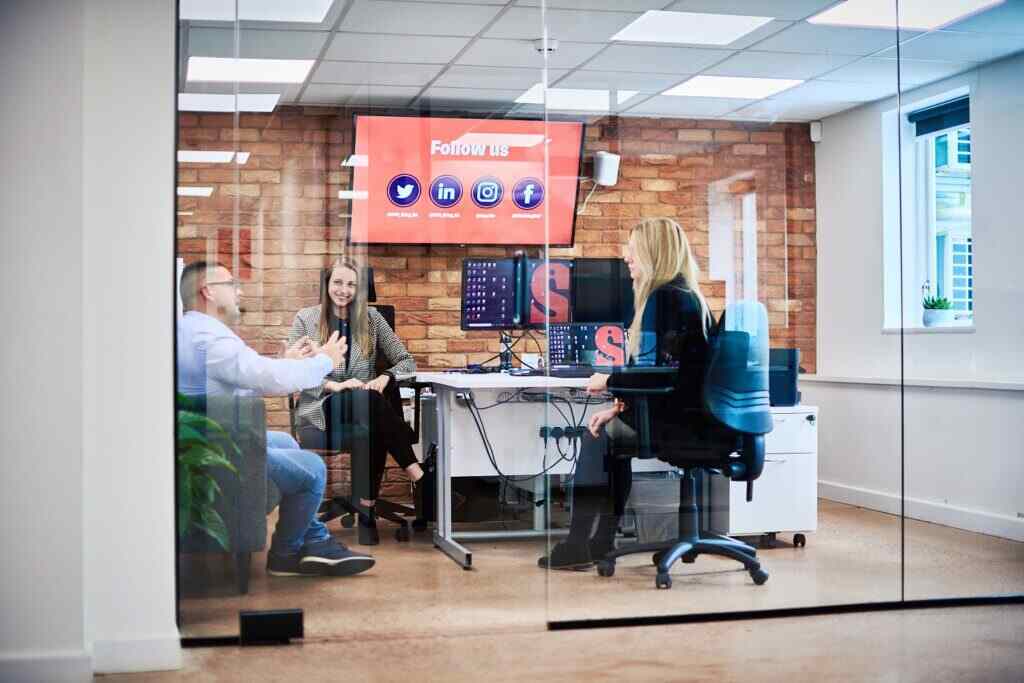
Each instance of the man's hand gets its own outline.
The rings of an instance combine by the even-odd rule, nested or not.
[[[324,382],[324,390],[327,391],[336,393],[353,389],[363,389],[367,388],[367,385],[357,378],[352,378],[341,382],[330,381]]]
[[[366,389],[377,391],[379,393],[383,393],[390,380],[390,375],[383,374],[372,380],[365,385]]]
[[[595,373],[590,377],[586,386],[586,391],[593,394],[598,394],[606,392],[609,375],[601,373]]]
[[[619,410],[614,407],[595,413],[590,419],[588,425],[588,429],[593,437],[598,438],[603,427],[618,415]]]
[[[313,343],[314,353],[322,353],[326,355],[331,359],[333,367],[338,367],[343,361],[348,348],[346,339],[342,337],[335,330],[326,343],[318,347]]]
[[[286,342],[282,340],[281,346],[280,357],[287,359],[300,360],[311,357],[315,354],[315,347],[308,336],[304,336],[289,347]]]

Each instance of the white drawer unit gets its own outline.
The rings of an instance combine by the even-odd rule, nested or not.
[[[773,540],[776,533],[794,533],[794,543],[801,546],[805,541],[804,532],[817,530],[817,408],[810,406],[772,407],[774,428],[765,438],[766,460],[762,475],[754,482],[752,502],[746,502],[746,483],[732,482],[721,476],[710,477],[710,507],[709,526],[712,532],[733,536],[766,535]]]

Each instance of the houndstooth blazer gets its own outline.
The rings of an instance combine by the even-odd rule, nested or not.
[[[382,352],[392,366],[386,371],[392,375],[416,372],[415,360],[380,313],[372,305],[368,310],[370,352],[367,357],[356,344],[350,348],[350,367],[346,367],[344,358],[325,379],[338,382],[353,378],[368,381],[374,378],[377,353]],[[309,423],[322,430],[326,429],[322,405],[328,395],[321,387],[301,391],[297,412],[300,422]],[[296,314],[288,339],[289,346],[304,335],[315,341],[319,341],[320,306],[312,306],[301,310]]]

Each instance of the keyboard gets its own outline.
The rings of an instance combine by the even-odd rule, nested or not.
[[[550,376],[558,378],[588,378],[596,372],[591,366],[552,366],[550,370]]]

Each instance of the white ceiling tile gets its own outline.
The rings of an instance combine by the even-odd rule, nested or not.
[[[752,100],[725,98],[654,96],[628,109],[623,115],[629,116],[646,115],[655,115],[697,117],[718,117],[751,103]]]
[[[545,14],[549,37],[560,41],[564,40],[584,42],[603,42],[641,15],[637,13],[563,10],[549,9]],[[483,36],[489,38],[534,39],[542,37],[543,27],[540,8],[514,7],[508,10]]]
[[[378,0],[355,0],[353,7],[345,17],[339,29],[344,31],[422,35],[472,36],[478,33],[499,11],[500,7],[492,5],[475,5],[411,2],[394,2]],[[393,47],[401,51],[401,43]]]
[[[946,27],[953,30],[987,33],[1024,34],[1024,0],[1008,0],[1003,3]]]
[[[322,31],[248,30],[239,30],[238,57],[246,58],[293,59],[312,59],[318,57],[320,52],[330,33]],[[188,56],[197,56],[227,58],[236,56],[235,49],[235,30],[226,28],[189,28],[188,33]]]
[[[455,88],[431,87],[417,103],[431,109],[450,110],[467,110],[479,112],[504,112],[515,106],[515,99],[522,94],[522,90],[489,90],[470,88]]]
[[[935,31],[907,41],[900,46],[900,57],[908,59],[985,62],[1007,56],[1024,49],[1024,35],[968,33],[947,31]],[[895,47],[878,56],[895,57]]]
[[[904,87],[908,85],[917,86],[961,73],[977,66],[975,62],[949,62],[902,59],[898,62],[894,59],[876,58],[865,58],[827,74],[827,80],[868,82],[895,81],[897,76],[897,63],[901,83]]]
[[[729,44],[721,47],[732,49],[745,49],[755,45],[761,41],[777,34],[794,24],[786,21],[774,20],[743,36]]]
[[[865,56],[886,48],[896,46],[897,32],[892,30],[837,27],[799,22],[756,45],[757,51],[766,51],[815,54],[839,54]],[[910,34],[902,31],[901,35],[904,39]]]
[[[649,10],[659,10],[664,8],[666,0],[546,0],[545,4],[548,10],[555,9],[595,10],[641,12]],[[522,6],[537,7],[541,6],[541,0],[518,0],[517,5]]]
[[[725,76],[793,79],[810,79],[858,59],[854,56],[829,54],[801,54],[747,50],[736,54],[723,62],[705,71],[704,74]]]
[[[337,32],[328,49],[324,59],[342,61],[379,61],[386,62],[447,64],[469,42],[468,38],[458,37],[366,34]]]
[[[781,103],[770,99],[760,101],[728,114],[725,118],[732,120],[772,121],[805,121],[818,120],[845,110],[860,106],[861,102],[841,102],[793,104]]]
[[[812,80],[784,92],[771,99],[776,101],[796,105],[813,104],[833,102],[862,102],[871,101],[895,94],[897,90],[897,85],[895,79],[890,80],[886,79],[881,81],[865,82],[856,82],[820,80]]]
[[[386,106],[405,105],[420,92],[420,88],[407,86],[318,84],[314,83],[308,85],[302,97],[302,103],[313,104],[330,104],[335,105],[346,104],[354,106]]]
[[[185,82],[181,92],[215,94],[232,94],[236,92],[244,94],[258,94],[275,93],[281,95],[281,102],[294,101],[303,84],[284,84],[209,82]]]
[[[466,52],[459,57],[456,63],[470,65],[526,67],[541,69],[544,65],[543,56],[534,49],[533,40],[480,39],[472,44]],[[560,41],[557,51],[550,53],[547,62],[548,67],[563,68],[574,68],[591,57],[604,47],[604,43],[583,43]]]
[[[520,94],[528,88],[541,81],[541,73],[538,69],[516,68],[482,67],[457,65],[450,67],[434,84],[440,87],[500,89],[512,89],[521,88]],[[549,80],[552,81],[566,74],[567,70],[549,70]]]
[[[688,76],[680,74],[635,73],[582,70],[578,70],[569,74],[555,83],[552,87],[565,88],[614,90],[626,91],[632,90],[644,93],[659,93],[677,84]]]
[[[408,64],[373,62],[348,62],[324,61],[315,69],[311,81],[318,83],[336,83],[423,86],[432,80],[443,67],[439,65]]]
[[[747,15],[748,16],[768,16],[783,20],[800,20],[812,15],[836,2],[836,0],[730,0],[726,2],[722,0],[680,0],[667,9],[674,11],[681,11]]]
[[[728,50],[665,46],[647,46],[615,44],[586,64],[586,68],[591,70],[690,74],[696,73],[733,54]]]
[[[357,85],[317,84],[308,84],[303,95],[301,102],[315,104],[329,104],[342,105],[346,103],[350,97],[356,93],[361,86]]]

